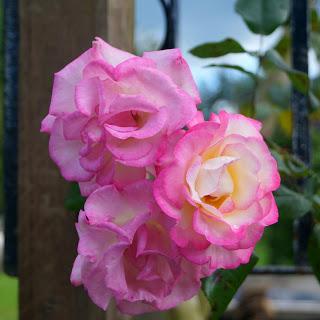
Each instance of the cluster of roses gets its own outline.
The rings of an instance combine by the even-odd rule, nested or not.
[[[74,263],[70,281],[75,285],[83,284],[92,300],[103,309],[107,309],[110,299],[114,299],[119,309],[124,313],[133,314],[168,309],[197,294],[201,279],[219,268],[234,268],[247,262],[265,227],[278,221],[278,212],[272,193],[279,185],[277,166],[260,133],[261,124],[253,119],[223,111],[206,121],[196,108],[200,98],[189,68],[179,49],[150,52],[138,57],[114,48],[97,37],[91,48],[56,74],[49,113],[42,123],[42,131],[50,134],[49,148],[51,157],[66,180],[78,182],[82,193],[87,199],[76,226],[79,236],[78,255]]]

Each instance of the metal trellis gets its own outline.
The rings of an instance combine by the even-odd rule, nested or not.
[[[18,129],[17,125],[18,117],[18,71],[19,49],[18,0],[4,0],[4,57],[4,143],[3,147],[4,175],[4,188],[5,202],[4,206],[5,214],[5,240],[4,263],[4,269],[7,274],[12,275],[17,275],[17,175]]]

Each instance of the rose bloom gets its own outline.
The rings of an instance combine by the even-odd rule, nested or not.
[[[196,115],[196,106],[200,101],[199,95],[188,66],[179,49],[150,52],[146,52],[141,58],[113,47],[97,37],[91,48],[61,70],[55,74],[49,114],[43,120],[41,130],[50,134],[49,150],[51,157],[58,166],[64,179],[79,182],[82,194],[86,196],[98,187],[111,183],[122,186],[145,177],[145,166],[153,164],[165,148],[164,143],[172,133],[184,127]]]
[[[176,144],[172,151],[171,162],[167,160],[167,165],[162,167],[154,185],[154,194],[157,202],[163,211],[177,222],[171,231],[171,237],[180,248],[183,255],[193,262],[204,266],[204,274],[208,274],[216,268],[234,268],[243,263],[247,263],[256,243],[261,237],[265,227],[278,221],[278,213],[272,192],[279,187],[280,179],[276,162],[270,153],[260,133],[261,125],[258,121],[236,114],[232,114],[222,111],[218,115],[212,114],[210,121],[204,122],[198,116],[188,125],[192,126]]]
[[[78,256],[75,261],[70,279],[75,286],[83,284],[93,302],[103,309],[107,308],[110,300],[114,299],[121,312],[129,314],[137,314],[171,308],[194,296],[200,288],[200,268],[192,264],[179,254],[178,248],[170,238],[168,231],[172,226],[173,220],[160,212],[153,199],[152,192],[152,182],[144,180],[132,184],[119,191],[113,185],[102,187],[91,194],[87,200],[83,211],[80,212],[79,220],[76,226],[79,235]]]

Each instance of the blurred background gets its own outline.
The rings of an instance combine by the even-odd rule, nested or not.
[[[292,132],[290,104],[291,85],[287,75],[265,62],[247,53],[230,54],[212,59],[202,59],[191,54],[189,50],[205,42],[219,42],[226,38],[234,38],[248,51],[256,51],[262,53],[272,48],[276,49],[284,61],[290,63],[290,31],[289,24],[285,23],[269,35],[263,37],[250,31],[239,14],[235,10],[235,0],[214,1],[210,0],[179,0],[175,20],[176,33],[175,46],[181,48],[184,56],[189,64],[201,94],[202,102],[199,108],[207,115],[212,111],[217,112],[222,109],[247,114],[254,102],[257,118],[263,122],[263,133],[266,138],[271,140],[282,150],[291,150],[291,142]],[[320,319],[320,287],[313,275],[260,276],[254,275],[249,277],[231,304],[224,319]],[[160,0],[134,0],[134,50],[136,54],[161,48],[166,35],[166,19]],[[267,229],[255,252],[259,257],[259,266],[272,265],[293,265],[293,219],[284,208],[280,216],[280,222],[271,228]],[[320,172],[320,114],[317,99],[320,99],[320,35],[317,24],[320,5],[319,1],[310,1],[312,29],[313,34],[309,51],[309,75],[314,96],[314,106],[311,110],[310,117],[313,171]],[[4,274],[0,268],[0,320],[18,320],[18,279]],[[200,296],[174,310],[166,313],[135,318],[148,319],[209,319],[209,306],[204,297]],[[0,144],[3,144],[4,45],[4,1],[2,1],[0,9],[0,42],[1,46],[0,67],[1,72],[0,83]],[[4,241],[4,216],[3,163],[0,161],[0,241],[0,266],[2,262]],[[258,82],[246,74],[237,70],[227,70],[223,68],[205,68],[209,63],[237,65],[254,74],[263,74]],[[107,319],[130,319],[113,313]],[[0,151],[0,160],[3,156],[1,146]],[[20,14],[30,14],[26,12]]]

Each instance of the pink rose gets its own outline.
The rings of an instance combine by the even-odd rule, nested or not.
[[[94,303],[106,310],[110,299],[114,298],[119,309],[124,313],[135,314],[171,308],[195,295],[200,288],[199,267],[192,265],[180,255],[176,246],[171,240],[168,231],[172,226],[173,220],[161,213],[154,202],[152,195],[152,183],[148,181],[141,181],[130,185],[119,191],[113,186],[106,186],[97,190],[89,196],[85,205],[84,211],[80,212],[77,230],[79,235],[78,256],[75,261],[72,272],[71,280],[74,285],[84,285]]]
[[[67,180],[79,182],[83,195],[87,195],[98,187],[112,182],[120,185],[137,180],[145,176],[145,166],[153,164],[164,148],[163,143],[169,135],[185,126],[196,115],[196,104],[200,102],[199,95],[188,66],[177,49],[144,53],[142,58],[112,47],[98,37],[93,43],[93,47],[55,74],[52,96],[49,113],[43,121],[41,130],[50,134],[49,150],[51,157],[59,167],[62,175]],[[119,181],[113,176],[123,169],[126,165],[127,174],[122,174],[123,177],[128,177],[129,181]]]
[[[212,115],[211,121],[205,122],[194,120],[189,124],[190,128],[174,147],[172,162],[160,171],[154,186],[154,194],[157,202],[163,211],[177,222],[171,231],[171,236],[175,243],[181,248],[181,252],[192,262],[204,265],[204,275],[217,268],[235,268],[241,263],[247,263],[255,245],[261,237],[265,227],[278,221],[278,213],[272,192],[279,187],[280,179],[275,159],[271,155],[260,133],[261,124],[254,120],[243,116],[222,112],[218,115]]]

